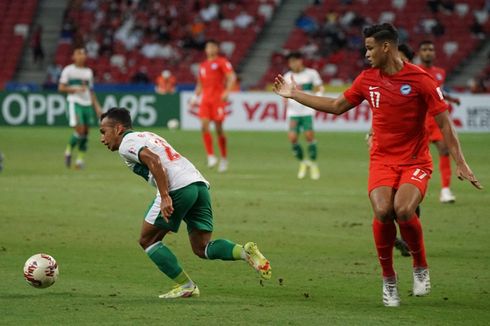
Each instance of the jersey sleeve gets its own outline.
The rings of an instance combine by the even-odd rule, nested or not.
[[[93,90],[94,86],[94,78],[93,71],[94,70],[90,69],[90,75],[88,83],[88,86],[90,90]]]
[[[142,150],[147,147],[145,142],[142,138],[136,137],[132,135],[128,135],[123,138],[123,140],[120,145],[119,149],[119,153],[123,159],[131,162],[138,163],[142,163],[139,158],[139,155]]]
[[[221,68],[224,74],[228,74],[232,72],[233,72],[233,68],[231,64],[227,59],[223,58],[220,63]]]
[[[423,96],[425,102],[427,107],[427,111],[430,115],[434,116],[438,114],[447,110],[448,106],[444,98],[441,87],[437,85],[437,82],[431,78],[427,77],[421,80],[423,81],[420,83]]]
[[[314,70],[312,70],[313,85],[316,86],[323,86],[323,82],[318,71]]]
[[[354,81],[350,88],[346,90],[343,94],[345,98],[351,105],[356,106],[358,105],[365,99],[363,93],[362,95],[362,91],[361,84],[362,86],[363,73],[361,73]]]
[[[69,72],[66,66],[62,71],[59,79],[59,83],[62,84],[68,84],[69,79],[68,74]]]

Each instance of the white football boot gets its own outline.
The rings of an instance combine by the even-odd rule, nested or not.
[[[455,197],[453,193],[451,191],[449,187],[445,187],[441,189],[440,196],[440,202],[443,203],[454,203],[456,198]]]
[[[397,282],[396,278],[383,278],[383,302],[384,306],[389,307],[396,307],[400,306],[400,299],[397,286]]]
[[[207,158],[207,164],[208,168],[212,168],[216,166],[218,162],[218,161],[217,157],[213,155],[209,155]]]
[[[413,272],[413,295],[416,296],[424,296],[429,294],[431,289],[429,270],[426,268],[415,268]]]
[[[219,162],[218,168],[218,172],[224,172],[228,170],[228,163],[227,159],[221,158]]]

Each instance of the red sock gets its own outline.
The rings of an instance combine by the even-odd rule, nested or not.
[[[218,136],[218,142],[221,154],[222,157],[225,158],[227,157],[227,145],[226,147],[227,140],[225,136],[224,135],[222,136]]]
[[[206,150],[208,156],[213,155],[214,155],[213,142],[212,137],[210,132],[203,132],[202,135],[203,141],[205,146],[205,150]]]
[[[451,164],[449,155],[440,155],[439,158],[439,166],[441,177],[441,184],[443,188],[448,187],[450,186],[451,178]]]
[[[382,268],[383,273],[383,277],[393,277],[396,275],[393,266],[393,251],[394,243],[396,236],[396,227],[393,221],[391,221],[384,223],[375,218],[374,218],[372,226],[374,238],[380,264]]]
[[[413,266],[427,268],[428,265],[426,259],[422,228],[420,221],[415,213],[408,221],[398,221],[400,232],[403,238],[406,242],[409,248],[413,258]]]

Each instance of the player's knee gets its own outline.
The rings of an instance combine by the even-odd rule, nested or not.
[[[144,249],[148,248],[151,244],[152,243],[149,243],[148,239],[144,237],[140,237],[140,239],[138,241],[139,245]]]
[[[395,208],[395,213],[398,220],[405,221],[409,220],[414,214],[415,213],[415,209],[409,205],[400,205],[396,207]]]
[[[206,246],[202,246],[200,245],[198,246],[192,246],[193,253],[197,256],[201,258],[206,259],[205,250]]]
[[[393,209],[391,205],[376,205],[374,208],[374,212],[376,216],[379,220],[383,222],[388,221],[393,218],[394,213]]]

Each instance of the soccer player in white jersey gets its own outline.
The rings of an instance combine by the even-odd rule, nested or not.
[[[293,154],[300,162],[297,178],[302,179],[306,176],[309,167],[310,173],[311,179],[316,180],[320,179],[320,172],[316,162],[317,156],[317,146],[314,133],[313,122],[314,110],[297,102],[294,100],[285,98],[284,101],[287,108],[288,125],[289,129],[288,137],[292,145]],[[316,70],[305,67],[303,61],[301,53],[297,52],[291,52],[287,58],[290,70],[285,74],[284,78],[289,81],[293,79],[301,90],[318,94],[323,93],[323,83],[319,74]],[[303,131],[307,142],[308,156],[309,160],[305,159],[305,155],[303,149],[298,140],[298,135]]]
[[[101,113],[100,105],[93,90],[93,73],[91,69],[85,66],[86,56],[85,48],[79,47],[74,49],[73,56],[73,63],[65,67],[62,72],[60,77],[58,90],[63,93],[67,93],[68,112],[69,126],[74,128],[74,131],[65,150],[65,165],[71,168],[72,154],[73,149],[78,145],[78,154],[75,167],[78,169],[84,168],[84,157],[87,150],[89,127],[95,124],[94,110],[98,117]]]
[[[261,279],[271,279],[271,268],[269,262],[260,252],[255,243],[249,242],[242,246],[228,240],[220,239],[211,240],[213,228],[213,216],[208,182],[189,160],[180,154],[163,138],[150,132],[133,132],[129,110],[114,107],[101,115],[100,125],[101,141],[110,151],[118,151],[123,160],[132,171],[142,177],[151,185],[157,188],[157,194],[146,213],[143,223],[139,243],[149,257],[162,272],[177,283],[174,289],[158,297],[165,299],[199,296],[199,289],[182,268],[174,254],[162,241],[167,232],[177,232],[182,221],[186,222],[189,239],[193,252],[202,259],[245,260],[258,272]]]

